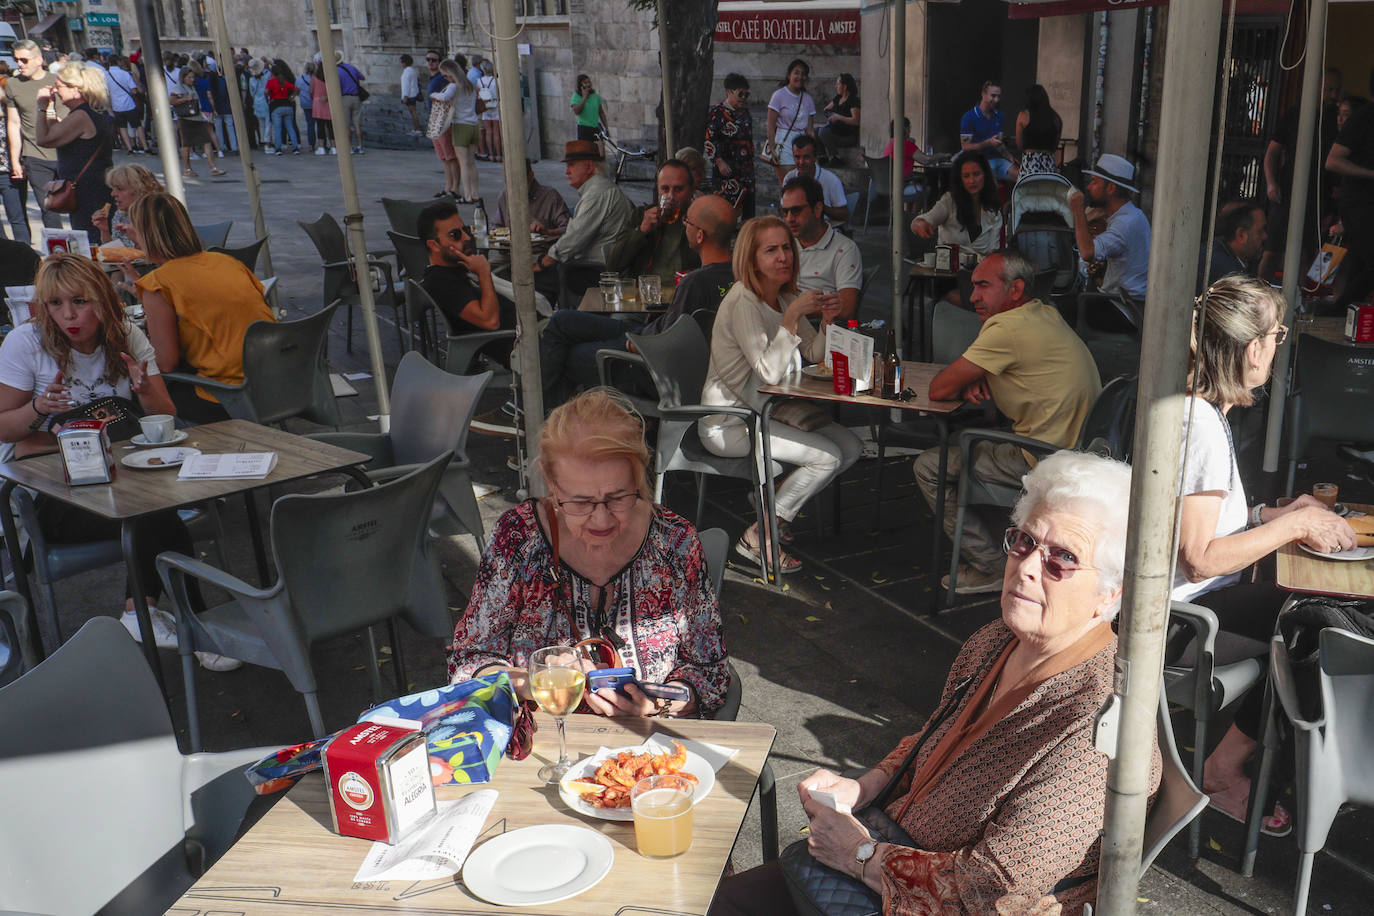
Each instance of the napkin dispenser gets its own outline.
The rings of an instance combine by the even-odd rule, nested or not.
[[[69,486],[112,483],[115,472],[115,464],[106,427],[106,421],[97,419],[82,419],[67,422],[56,435],[65,478]]]
[[[1345,340],[1364,343],[1374,341],[1374,303],[1350,304],[1347,309],[1344,333]]]
[[[338,834],[394,844],[436,812],[436,804],[429,763],[425,734],[414,728],[374,722],[363,722],[341,731],[330,740],[324,751],[324,768],[334,829]]]

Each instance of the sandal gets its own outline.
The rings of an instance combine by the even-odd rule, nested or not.
[[[228,174],[225,170],[215,167],[210,168],[210,174],[213,176],[222,176]]]
[[[198,177],[198,173],[194,169],[186,168],[183,172],[183,177]]]
[[[1291,815],[1281,804],[1275,803],[1273,813],[1261,820],[1261,833],[1273,837],[1285,837],[1293,830]],[[1217,805],[1209,802],[1208,808],[1235,822],[1245,824],[1245,818],[1236,816]]]
[[[755,564],[762,566],[763,562],[757,546],[749,544],[743,534],[735,545],[735,552]],[[788,574],[800,571],[803,565],[801,561],[785,552],[780,552],[779,558],[780,564],[780,570],[782,574]]]

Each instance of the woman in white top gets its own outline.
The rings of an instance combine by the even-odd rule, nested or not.
[[[494,76],[492,63],[488,60],[483,60],[480,65],[482,75],[477,82],[477,95],[486,106],[480,114],[480,127],[487,160],[499,162],[503,159],[500,130],[499,91],[497,78]]]
[[[795,59],[788,64],[786,80],[771,96],[768,107],[766,136],[773,141],[773,162],[779,185],[783,184],[783,178],[794,165],[792,142],[799,135],[803,133],[814,135],[812,120],[816,112],[815,102],[805,88],[809,75],[809,65],[801,59]]]
[[[158,370],[155,351],[145,334],[127,320],[115,289],[102,269],[92,260],[76,254],[57,254],[44,259],[36,275],[33,318],[7,335],[0,347],[0,462],[55,451],[58,425],[54,418],[84,404],[106,397],[137,399],[138,407],[150,414],[176,414],[174,406]],[[192,542],[186,529],[173,510],[137,519],[135,537],[140,546],[141,582],[146,589],[156,642],[161,649],[177,647],[174,619],[151,605],[161,590],[153,559],[164,550],[192,553]],[[121,524],[41,495],[34,500],[41,532],[51,541],[77,543],[121,538]],[[196,653],[210,670],[231,670],[242,663],[207,653]],[[138,640],[142,635],[128,597],[121,621]]]
[[[476,90],[457,63],[446,59],[440,66],[440,70],[448,81],[448,85],[443,91],[431,94],[432,99],[449,103],[452,107],[451,139],[457,155],[457,163],[460,171],[459,182],[460,191],[459,203],[469,204],[478,202],[478,180],[475,154],[479,136],[479,123],[476,108]]]
[[[1251,405],[1253,390],[1268,382],[1275,350],[1289,331],[1279,323],[1284,311],[1284,299],[1266,283],[1232,274],[1213,283],[1197,301],[1206,314],[1201,346],[1196,348],[1185,418],[1180,492],[1181,514],[1178,561],[1171,598],[1206,606],[1215,612],[1225,636],[1217,642],[1218,664],[1264,653],[1286,594],[1271,583],[1242,583],[1240,573],[1286,544],[1296,541],[1324,553],[1355,547],[1355,534],[1344,520],[1308,494],[1301,495],[1284,507],[1248,507],[1226,413],[1233,407]],[[1212,796],[1211,805],[1238,820],[1244,819],[1251,784],[1243,766],[1256,744],[1260,695],[1252,690],[1238,708],[1235,722],[1205,763],[1204,790]],[[1276,805],[1275,815],[1266,819],[1265,831],[1280,835],[1289,831],[1287,813]],[[1182,651],[1187,640],[1171,633],[1170,657]]]
[[[719,305],[711,340],[711,357],[702,396],[703,405],[742,406],[761,411],[765,399],[757,392],[761,384],[776,384],[792,370],[798,352],[812,362],[821,362],[825,354],[825,333],[841,307],[839,295],[812,290],[799,294],[796,283],[800,253],[798,243],[784,222],[775,217],[760,217],[744,223],[735,246],[732,267],[737,281]],[[833,422],[809,433],[774,420],[769,426],[772,458],[798,467],[778,486],[776,505],[781,542],[790,540],[785,524],[795,517],[802,504],[858,459],[862,449],[858,439],[844,427]],[[699,420],[698,429],[705,448],[722,457],[742,457],[752,452],[747,424],[737,418],[716,414]],[[758,561],[761,538],[756,523],[747,529],[735,546],[738,553]],[[782,553],[781,571],[788,574],[801,568],[799,560]],[[805,317],[818,314],[822,317],[819,332]]]
[[[939,198],[934,206],[914,219],[911,226],[912,232],[924,240],[938,236],[938,244],[954,244],[972,249],[982,256],[1000,250],[1003,219],[996,185],[987,158],[978,152],[964,152],[955,158],[956,179],[951,189]]]

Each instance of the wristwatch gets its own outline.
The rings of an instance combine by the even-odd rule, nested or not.
[[[862,881],[865,868],[868,861],[875,855],[876,849],[876,844],[870,840],[859,843],[855,853],[855,861],[859,868],[859,877]]]

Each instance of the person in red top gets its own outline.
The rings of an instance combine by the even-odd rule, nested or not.
[[[283,155],[286,147],[286,136],[289,132],[293,155],[301,155],[298,130],[295,119],[295,97],[297,93],[294,74],[283,60],[277,59],[271,68],[272,76],[266,86],[275,151],[276,156]]]

